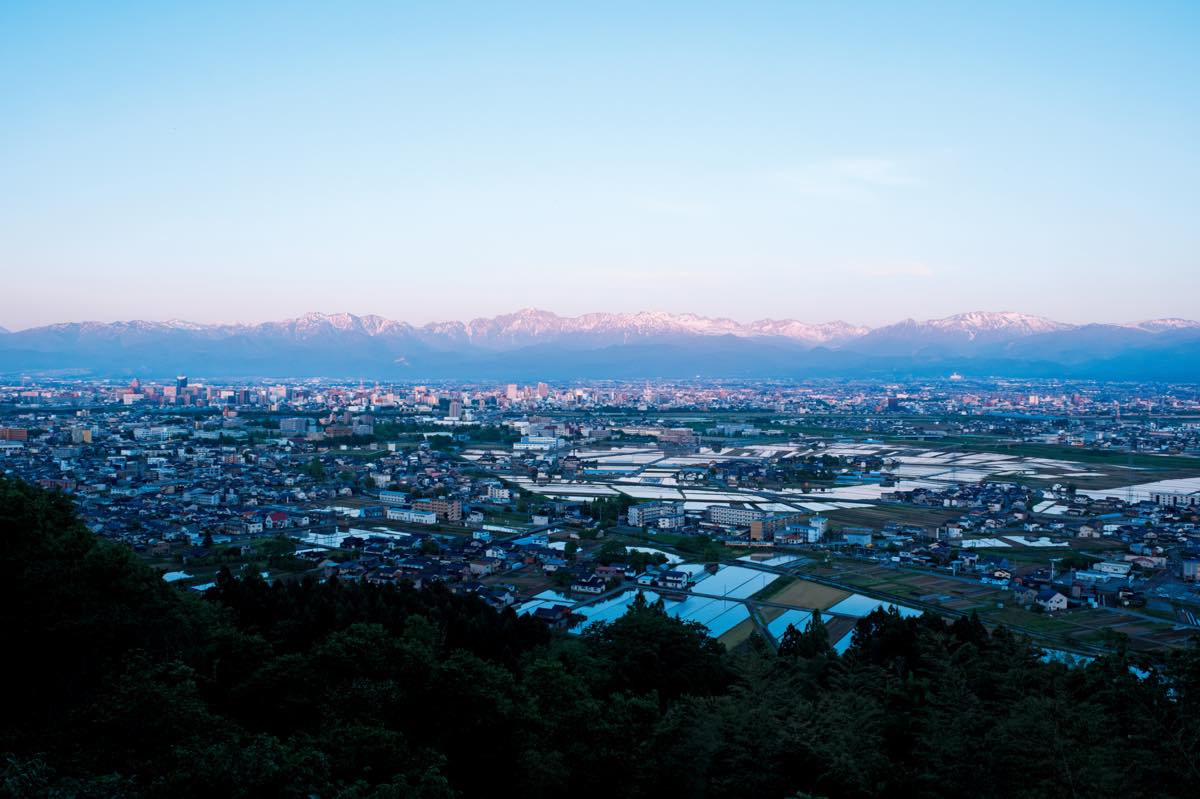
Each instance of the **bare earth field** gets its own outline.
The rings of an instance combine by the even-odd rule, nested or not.
[[[844,617],[831,617],[824,619],[828,631],[828,635],[830,642],[836,642],[852,630],[857,622],[856,619]]]
[[[755,630],[755,625],[752,619],[748,618],[732,628],[722,635],[717,639],[727,650],[731,650],[746,640]]]
[[[528,597],[554,587],[551,580],[538,570],[532,570],[527,572],[508,572],[483,578],[480,582],[486,585],[512,585],[516,587],[517,594],[523,597]]]
[[[848,592],[835,588],[802,580],[798,580],[779,593],[771,597],[769,601],[776,603],[790,605],[798,608],[807,609],[817,608],[823,610],[835,604],[850,595]]]

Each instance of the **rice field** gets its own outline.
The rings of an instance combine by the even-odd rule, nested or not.
[[[860,594],[854,594],[830,607],[828,611],[832,614],[846,615],[860,618],[868,615],[878,609],[895,607],[902,616],[921,616],[923,611],[907,607],[883,600],[876,599]]]
[[[806,628],[812,616],[811,612],[798,610],[787,610],[782,612],[768,623],[767,630],[777,642],[786,631],[789,626],[794,626],[797,630],[802,631]]]

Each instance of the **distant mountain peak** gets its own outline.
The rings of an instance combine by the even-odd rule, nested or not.
[[[802,322],[792,319],[762,319],[751,324],[750,328],[762,335],[780,337],[823,344],[845,341],[862,336],[869,332],[870,328],[851,324],[840,320],[831,322],[814,324]]]
[[[1027,335],[1070,329],[1075,326],[1039,316],[1011,311],[971,311],[935,320],[929,320],[925,324],[943,329],[951,329],[981,332],[1003,331]]]
[[[203,330],[212,326],[179,319],[171,319],[160,324],[173,329],[195,331]]]
[[[1043,317],[1011,311],[972,311],[941,318],[922,321],[909,318],[895,324],[873,329],[856,339],[856,346],[884,345],[886,352],[892,353],[918,343],[923,347],[938,346],[960,347],[978,341],[1016,340],[1033,336],[1072,330],[1076,326]]]
[[[1145,320],[1126,324],[1125,326],[1153,333],[1181,330],[1189,330],[1200,329],[1200,322],[1176,317]]]

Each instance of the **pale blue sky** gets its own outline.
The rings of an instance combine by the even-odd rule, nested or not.
[[[657,309],[754,319],[771,316],[875,324],[975,309],[1029,311],[1073,322],[1200,314],[1200,2],[450,3],[0,2],[0,325],[17,328],[59,320],[132,318],[257,321],[317,310],[375,313],[416,322],[494,314],[532,305],[564,313]]]

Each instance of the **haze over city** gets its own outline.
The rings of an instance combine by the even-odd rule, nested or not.
[[[1,128],[0,254],[8,296],[0,321],[9,330],[60,321],[181,318],[202,322],[254,322],[296,316],[319,307],[424,322],[489,316],[532,305],[564,314],[652,309],[752,320],[763,318],[841,319],[871,326],[980,309],[1012,309],[1076,323],[1198,315],[1200,141],[1200,8],[1194,3],[1007,3],[1000,5],[925,3],[579,4],[207,3],[202,6],[132,2],[111,4],[5,3],[0,11]]]

